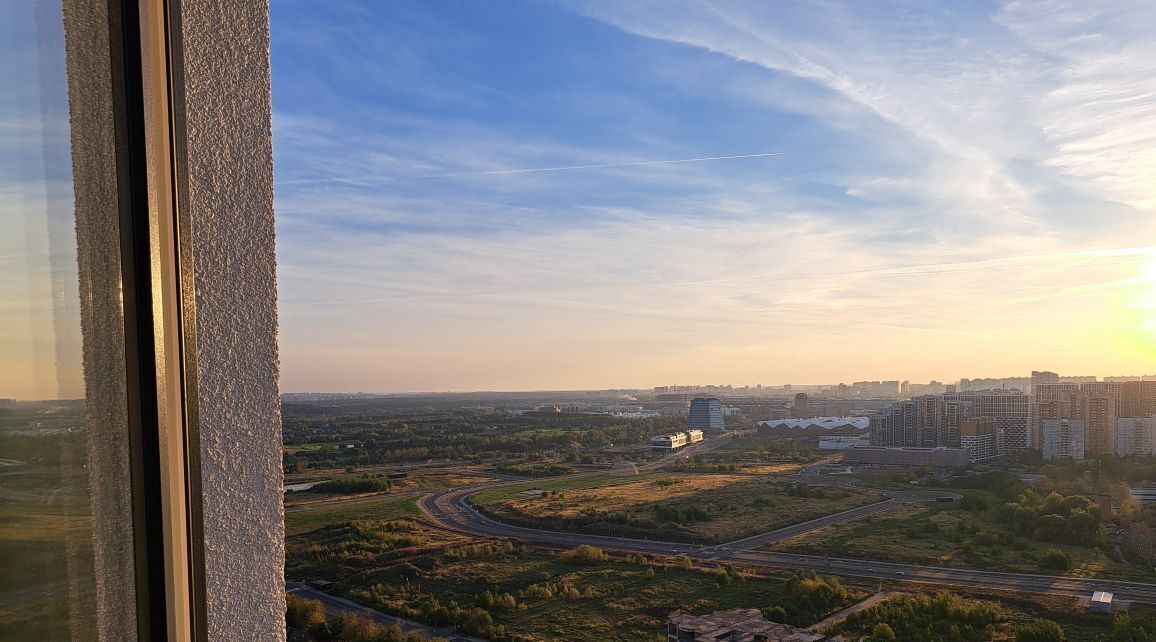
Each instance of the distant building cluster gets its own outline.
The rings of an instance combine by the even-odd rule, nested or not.
[[[1018,391],[992,390],[936,395],[923,395],[895,403],[870,417],[870,442],[872,446],[920,448],[948,447],[966,449],[971,463],[994,459],[1027,447],[1028,412],[1029,396]]]
[[[892,403],[870,415],[870,443],[871,447],[917,449],[958,448],[966,452],[968,462],[977,463],[1000,458],[1030,448],[1038,449],[1045,459],[1080,459],[1101,454],[1143,455],[1156,453],[1156,381],[1118,378],[1098,382],[1095,377],[1068,377],[1045,371],[1034,371],[1030,378],[999,380],[961,380],[960,391],[916,396]],[[1010,388],[976,390],[971,387],[974,381],[1023,383],[1031,392]]]

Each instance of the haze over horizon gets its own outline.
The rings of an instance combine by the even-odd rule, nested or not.
[[[905,378],[913,381],[1036,370],[1105,375],[1151,372],[1156,356],[1156,109],[1151,99],[1156,60],[1156,4],[1141,2],[873,3],[615,2],[604,0],[483,4],[463,2],[319,3],[279,0],[272,5],[272,56],[283,390],[572,390],[663,385],[675,381],[843,381]]]

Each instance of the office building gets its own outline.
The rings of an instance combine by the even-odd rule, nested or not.
[[[697,398],[692,400],[688,416],[687,428],[701,430],[708,434],[716,434],[725,431],[724,413],[719,398]]]
[[[1115,453],[1119,456],[1148,456],[1156,454],[1156,416],[1143,418],[1127,417],[1118,418],[1116,422],[1115,439]]]
[[[672,452],[685,446],[689,443],[687,432],[680,432],[667,435],[663,435],[652,437],[650,444],[653,452],[667,453]]]
[[[1083,460],[1085,455],[1085,421],[1076,419],[1045,419],[1042,423],[1042,451],[1044,460],[1068,459]]]

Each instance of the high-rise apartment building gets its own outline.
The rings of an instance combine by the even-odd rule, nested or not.
[[[1031,388],[1028,392],[1034,393],[1038,385],[1045,384],[1053,384],[1060,383],[1060,378],[1057,373],[1048,371],[1032,371],[1030,379],[1030,384]]]
[[[1118,413],[1119,417],[1147,417],[1156,415],[1156,380],[1130,381],[1120,383],[1121,389]]]
[[[1085,455],[1085,425],[1082,419],[1045,419],[1042,423],[1042,453],[1045,460],[1065,459],[1082,460]]]
[[[941,446],[956,447],[960,445],[960,423],[970,415],[969,405],[957,395],[923,395],[909,400],[897,402],[871,416],[869,427],[871,444],[877,446],[933,448]]]
[[[1002,429],[998,428],[995,418],[989,417],[980,417],[962,421],[960,426],[961,436],[961,446],[968,454],[969,463],[977,463],[1000,458],[1004,453]]]
[[[695,398],[691,403],[688,415],[688,429],[696,429],[701,430],[708,434],[718,434],[725,430],[724,413],[719,398]]]
[[[1156,416],[1142,418],[1128,417],[1119,418],[1116,423],[1115,440],[1115,453],[1119,456],[1150,456],[1156,453]]]
[[[1048,419],[1068,419],[1073,420],[1081,418],[1079,384],[1069,383],[1036,383],[1037,375],[1042,374],[1054,375],[1054,373],[1033,373],[1033,383],[1031,396],[1030,417],[1029,446],[1043,450],[1043,424]]]
[[[990,417],[994,419],[998,430],[1002,431],[1004,438],[1004,447],[1008,453],[1014,454],[1028,447],[1029,403],[1029,396],[1017,390],[982,390],[965,392],[959,395],[960,400],[970,405],[969,417]]]
[[[1087,433],[1086,449],[1088,454],[1093,455],[1111,454],[1115,452],[1115,440],[1117,413],[1120,397],[1120,383],[1087,383],[1081,385],[1083,418],[1085,422]]]

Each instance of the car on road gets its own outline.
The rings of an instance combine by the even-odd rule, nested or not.
[[[895,571],[895,575],[900,576],[905,576],[905,572],[903,571]]]
[[[867,571],[872,573],[877,572],[877,569],[873,568],[868,568]]]

